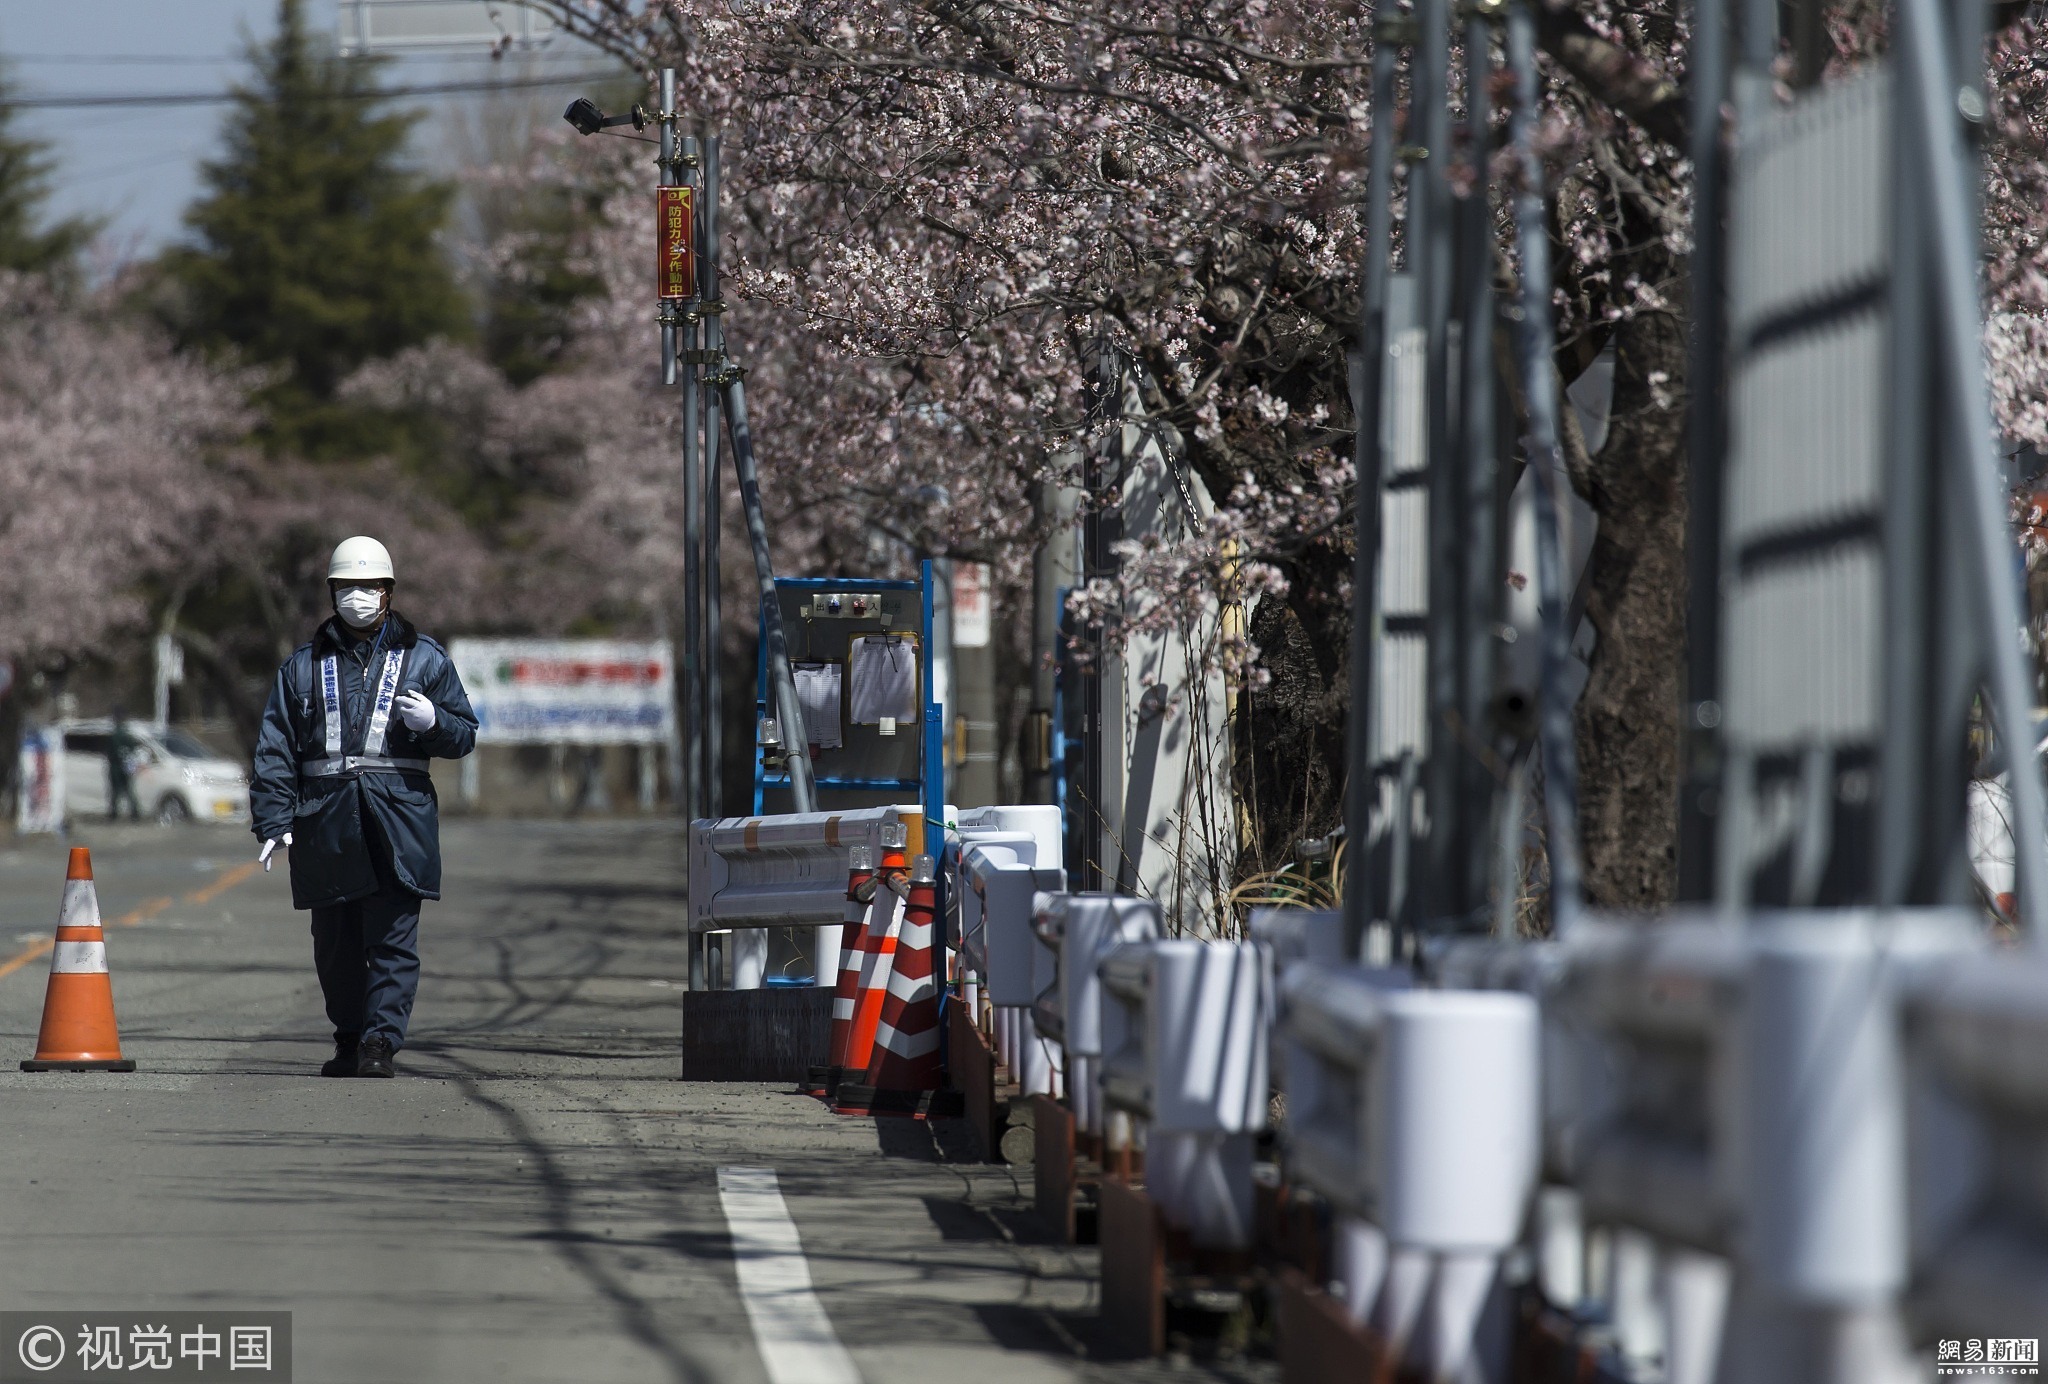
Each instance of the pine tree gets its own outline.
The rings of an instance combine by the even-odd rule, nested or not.
[[[8,102],[12,86],[5,72],[0,70],[0,270],[40,274],[60,274],[73,268],[78,251],[97,230],[95,222],[82,218],[69,218],[44,227],[40,226],[53,165],[44,142],[12,132],[16,112]]]
[[[255,80],[240,90],[227,124],[224,154],[202,168],[207,194],[186,213],[196,244],[171,250],[163,266],[180,292],[173,316],[184,342],[281,370],[261,395],[270,446],[312,456],[358,456],[385,444],[373,419],[335,401],[336,388],[358,365],[439,336],[463,336],[469,327],[466,304],[440,243],[453,189],[406,166],[405,146],[418,112],[393,112],[378,99],[373,62],[319,52],[305,26],[302,0],[280,0],[276,37],[250,54]]]

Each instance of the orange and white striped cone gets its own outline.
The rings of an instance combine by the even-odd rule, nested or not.
[[[72,847],[52,954],[52,964],[35,1058],[20,1063],[23,1071],[135,1071],[135,1063],[121,1055],[103,934],[88,848]]]
[[[896,961],[899,938],[906,916],[906,897],[899,893],[901,875],[884,880],[898,887],[878,889],[870,914],[863,955],[863,966],[841,1079],[833,1098],[835,1112],[843,1114],[866,1114],[868,1109],[862,1083],[871,1060]]]
[[[864,1103],[872,1114],[922,1114],[925,1094],[941,1085],[939,1011],[934,962],[937,900],[934,863],[929,855],[920,855],[914,869],[865,1080],[857,1089],[841,1084],[849,1106]]]
[[[827,1065],[809,1067],[802,1089],[804,1094],[832,1098],[845,1068],[845,1057],[857,1000],[866,935],[866,917],[876,891],[872,852],[868,847],[855,846],[849,849],[849,874]]]

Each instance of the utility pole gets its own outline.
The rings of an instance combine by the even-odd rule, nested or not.
[[[1381,635],[1378,584],[1381,548],[1382,430],[1387,282],[1390,269],[1395,90],[1398,51],[1392,36],[1377,19],[1371,83],[1371,143],[1368,156],[1366,263],[1361,276],[1362,293],[1358,361],[1354,372],[1355,550],[1352,641],[1350,651],[1351,703],[1349,719],[1344,904],[1347,955],[1362,956],[1366,931],[1374,916],[1374,880],[1369,853],[1371,818],[1377,787],[1374,776],[1375,648]]]
[[[718,691],[715,664],[719,630],[717,489],[715,474],[720,413],[730,431],[735,475],[752,545],[771,682],[797,812],[815,811],[815,778],[789,661],[745,403],[742,368],[725,356],[716,257],[717,140],[707,136],[705,188],[697,187],[698,139],[678,139],[675,71],[663,68],[660,80],[660,186],[657,199],[657,291],[664,385],[678,384],[678,365],[683,366],[684,529],[684,718],[692,727],[683,799],[691,815],[716,805]],[[609,118],[588,98],[578,98],[563,117],[585,137],[627,123],[644,129],[644,111]],[[713,430],[699,461],[698,432],[706,419]],[[708,320],[709,349],[699,348],[697,325]],[[706,264],[698,255],[699,237],[711,247]],[[708,401],[698,393],[707,386],[714,394]]]
[[[661,376],[665,387],[677,384],[679,357],[683,363],[682,419],[684,536],[683,627],[678,669],[685,748],[677,798],[686,820],[700,815],[702,773],[701,740],[702,713],[700,655],[701,640],[695,538],[698,491],[697,457],[698,399],[695,367],[687,363],[694,354],[696,278],[694,199],[681,170],[694,160],[689,141],[678,142],[675,71],[663,68],[660,79],[658,171],[661,190],[657,197],[658,281],[658,317],[661,335]]]
[[[1089,659],[1079,678],[1082,761],[1079,785],[1069,785],[1069,876],[1083,893],[1113,888],[1118,877],[1122,837],[1123,710],[1121,658],[1113,657],[1111,632],[1098,620],[1091,621],[1083,633]],[[1093,346],[1091,418],[1101,429],[1083,453],[1083,487],[1086,497],[1083,515],[1082,580],[1115,579],[1120,567],[1114,546],[1122,539],[1122,499],[1124,479],[1124,370],[1114,347],[1103,339]]]
[[[707,817],[722,817],[722,688],[719,674],[722,643],[719,456],[721,424],[720,393],[714,388],[704,395],[703,502],[702,514],[703,664],[703,803]],[[705,330],[705,360],[712,370],[722,369],[724,353],[722,288],[719,275],[720,137],[706,134],[703,144],[701,227],[703,252],[700,296]]]
[[[683,310],[679,345],[682,379],[684,550],[683,578],[687,659],[685,713],[689,728],[689,815],[700,818],[706,814],[705,695],[707,680],[702,602],[701,535],[705,492],[699,456],[701,397],[698,341],[701,302],[696,273],[691,274],[690,295]],[[694,180],[698,141],[693,137],[681,139],[680,161],[688,171],[682,177]],[[696,237],[698,210],[692,205],[690,235]]]

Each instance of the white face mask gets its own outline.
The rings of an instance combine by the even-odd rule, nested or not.
[[[384,611],[384,595],[379,589],[368,587],[344,587],[336,593],[334,599],[335,609],[343,620],[355,629],[366,629],[377,623]]]

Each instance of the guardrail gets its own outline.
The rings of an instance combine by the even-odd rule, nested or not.
[[[1030,832],[965,828],[959,853],[958,885],[955,890],[966,995],[972,1013],[976,987],[987,996],[995,1052],[1026,1096],[1056,1091],[1056,1056],[1050,1043],[1031,1030],[1027,1012],[1034,997],[1055,981],[1052,956],[1037,944],[1031,928],[1035,895],[1065,890],[1065,872],[1049,854],[1042,840]]]
[[[1112,948],[1098,964],[1101,1001],[1100,1101],[1105,1108],[1125,1112],[1141,1125],[1146,1190],[1169,1224],[1187,1232],[1193,1245],[1208,1248],[1248,1249],[1253,1241],[1254,1136],[1268,1124],[1272,979],[1263,954],[1252,944],[1181,939],[1128,943]]]
[[[1937,1363],[1964,1366],[1968,1341],[2005,1339],[2048,1322],[2048,1187],[2022,1170],[2048,1167],[2048,962],[2037,953],[1964,958],[1907,996],[1904,1025],[1911,1255],[1906,1319],[1920,1341],[1935,1342]],[[1951,1359],[1942,1359],[1939,1342],[1960,1347]]]
[[[1323,1282],[1391,1367],[1500,1381],[1514,1263],[1563,1315],[1582,1364],[1672,1384],[1866,1378],[1916,1368],[1912,1349],[2001,1340],[2048,1316],[2048,1197],[2030,1170],[2048,1165],[2048,960],[1987,951],[1978,916],[1963,908],[1760,912],[1738,922],[1698,913],[1650,923],[1588,917],[1567,943],[1461,940],[1432,946],[1416,968],[1369,968],[1346,959],[1337,915],[1263,909],[1246,944],[1162,939],[1158,910],[1142,899],[1066,893],[1044,833],[982,812],[952,838],[959,995],[973,1016],[985,996],[998,1051],[1026,1093],[1050,1096],[1075,1131],[1063,1188],[1095,1175],[1120,1207],[1148,1196],[1166,1227],[1199,1250],[1241,1255],[1254,1233],[1253,1156],[1274,1076],[1284,1093],[1276,1177],[1326,1206]],[[889,808],[693,824],[691,931],[844,925],[849,852],[923,824]]]
[[[1356,1315],[1373,1317],[1396,1367],[1421,1370],[1430,1379],[1465,1378],[1473,1362],[1505,1359],[1507,1315],[1487,1308],[1501,1293],[1500,1259],[1520,1238],[1539,1164],[1538,1011],[1530,997],[1502,992],[1412,989],[1400,975],[1302,960],[1289,965],[1281,981],[1281,1030],[1288,1110],[1284,1136],[1288,1174],[1324,1195],[1343,1215],[1337,1234],[1346,1300]],[[1470,1377],[1500,1378],[1491,1364]]]
[[[1909,1189],[1908,1067],[1953,1086],[1939,1059],[1903,1060],[1908,998],[1920,994],[1928,1035],[1975,1023],[1976,1002],[1959,996],[1949,978],[1979,945],[1980,923],[1968,910],[1762,912],[1737,925],[1704,916],[1643,924],[1593,919],[1569,944],[1456,944],[1438,957],[1437,979],[1521,989],[1540,999],[1543,1011],[1545,1191],[1534,1248],[1545,1294],[1561,1308],[1580,1309],[1590,1248],[1599,1243],[1612,1348],[1628,1368],[1654,1368],[1670,1384],[1878,1377],[1913,1368],[1899,1311],[1917,1203],[1939,1202],[1950,1154],[1920,1160],[1927,1189]],[[1925,1133],[1912,1141],[1925,1152],[1942,1149],[1941,1139]],[[1937,1291],[1923,1305],[1930,1322],[1947,1299]],[[1915,1105],[1961,1110],[1952,1097]]]
[[[1159,909],[1150,901],[1106,894],[1042,893],[1034,897],[1032,929],[1039,943],[1050,951],[1054,960],[1053,981],[1032,998],[1031,1017],[1038,1034],[1060,1045],[1065,1057],[1066,1084],[1078,1129],[1089,1135],[1105,1133],[1096,1070],[1102,1054],[1101,997],[1097,965],[1118,944],[1156,940],[1162,931]],[[1130,1132],[1120,1127],[1108,1131],[1113,1148],[1127,1147]]]
[[[736,928],[843,925],[850,849],[861,845],[881,859],[883,825],[905,823],[913,809],[880,807],[845,811],[693,821],[692,825],[688,897],[689,928],[696,934]]]

